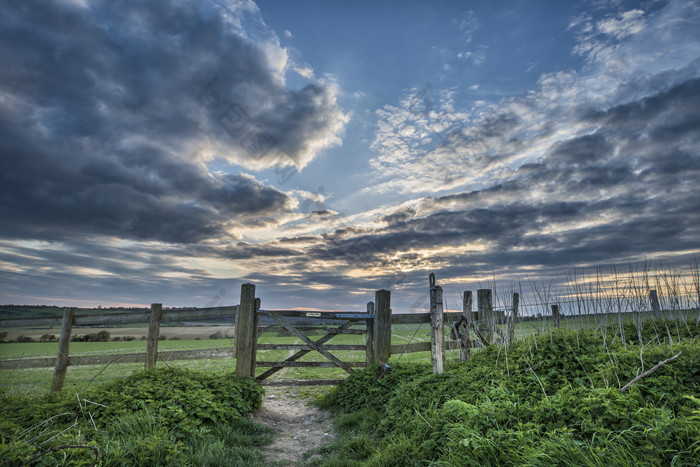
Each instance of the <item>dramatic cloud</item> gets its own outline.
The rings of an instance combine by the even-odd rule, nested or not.
[[[700,237],[700,199],[696,193],[700,174],[700,39],[687,31],[691,24],[700,25],[700,7],[686,2],[671,2],[664,9],[648,14],[635,9],[602,19],[582,33],[576,51],[587,50],[587,68],[580,72],[558,72],[542,76],[537,90],[525,95],[506,98],[489,107],[478,105],[467,111],[459,111],[450,92],[444,91],[439,102],[430,99],[436,90],[414,89],[395,106],[388,105],[379,110],[376,137],[371,147],[379,154],[371,161],[378,184],[367,189],[387,193],[446,193],[442,196],[418,198],[360,225],[351,224],[317,237],[305,247],[303,257],[282,259],[297,269],[334,271],[324,281],[333,286],[361,287],[360,278],[380,286],[414,286],[430,271],[438,271],[443,277],[464,276],[464,270],[489,275],[494,270],[507,276],[512,266],[527,265],[527,270],[553,271],[551,277],[573,267],[662,258],[668,261],[691,261]],[[647,46],[657,40],[668,53]],[[670,22],[681,26],[669,29]]]
[[[285,73],[293,64],[276,36],[265,28],[256,5],[249,1],[209,2],[160,0],[145,2],[64,2],[12,1],[4,5],[0,20],[0,57],[4,66],[0,79],[0,213],[5,220],[0,232],[8,238],[61,238],[79,233],[173,242],[193,242],[230,234],[232,226],[261,226],[292,209],[294,199],[245,175],[210,174],[209,165],[223,161],[252,170],[275,166],[305,166],[326,147],[341,143],[339,137],[348,118],[336,105],[337,85],[312,83],[295,92],[285,86]]]
[[[103,3],[90,1],[6,2],[0,14],[0,217],[0,286],[6,301],[87,302],[194,304],[236,303],[235,291],[243,280],[257,284],[265,307],[362,308],[379,287],[400,291],[391,306],[400,311],[424,306],[428,273],[435,272],[443,284],[474,288],[483,282],[535,278],[559,284],[572,268],[659,258],[672,265],[687,264],[699,251],[700,215],[700,4],[679,0],[638,4],[619,10],[620,2],[553,8],[552,34],[568,43],[565,52],[550,60],[551,37],[524,29],[505,38],[490,32],[533,14],[516,3],[465,12],[448,2],[460,14],[403,15],[414,29],[433,23],[431,34],[441,39],[424,47],[385,19],[397,17],[390,7],[367,20],[372,33],[358,39],[357,48],[338,49],[337,44],[357,35],[353,28],[334,31],[333,20],[344,8],[319,9],[311,32],[307,13],[277,6],[291,21],[277,21],[281,38],[267,28],[256,5],[247,1],[213,2],[163,0]],[[494,63],[502,58],[523,67],[518,94],[495,90],[504,70]],[[400,36],[408,43],[391,42],[391,50],[410,57],[420,71],[392,68],[406,60],[373,50]],[[301,176],[280,182],[279,171],[306,168]],[[441,75],[428,84],[422,74],[432,67]],[[533,54],[526,42],[511,50],[518,38],[533,39]],[[358,117],[351,124],[340,100]],[[427,83],[398,93],[408,83]],[[301,58],[302,46],[314,52]]]
[[[641,100],[700,76],[700,37],[689,30],[700,25],[700,6],[687,2],[671,2],[648,18],[641,10],[628,11],[592,24],[590,19],[580,18],[570,26],[579,38],[575,51],[583,56],[589,65],[582,72],[564,71],[543,75],[537,89],[523,96],[509,97],[487,107],[478,101],[469,109],[455,110],[454,90],[413,89],[396,106],[388,105],[377,112],[379,118],[376,136],[371,147],[379,153],[371,162],[382,182],[381,190],[408,193],[431,193],[459,188],[474,189],[508,178],[522,165],[536,161],[552,146],[566,140],[598,131],[597,123],[582,118],[583,114]]]

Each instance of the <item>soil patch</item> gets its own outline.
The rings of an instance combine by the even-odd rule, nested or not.
[[[292,466],[300,464],[305,453],[333,441],[335,437],[329,413],[321,410],[311,405],[309,394],[301,395],[298,387],[266,387],[266,394],[263,400],[263,405],[254,415],[254,421],[269,426],[277,431],[277,436],[274,442],[261,451],[270,465],[287,466]]]

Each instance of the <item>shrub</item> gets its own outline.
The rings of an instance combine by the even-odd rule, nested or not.
[[[111,336],[109,332],[105,330],[98,332],[95,337],[97,343],[98,342],[107,342],[109,341]]]
[[[430,366],[423,364],[397,364],[377,382],[378,366],[355,371],[345,382],[322,397],[321,405],[344,410],[335,420],[339,427],[361,413],[362,425],[354,425],[355,434],[375,439],[373,446],[362,460],[370,465],[635,465],[641,461],[654,465],[698,465],[700,461],[699,401],[692,396],[700,387],[700,344],[692,327],[688,326],[685,333],[676,330],[673,348],[668,344],[650,344],[643,333],[644,346],[632,345],[633,339],[613,339],[613,328],[607,336],[562,331],[519,342],[507,349],[496,345],[478,352],[465,364],[446,364],[444,374],[433,375]],[[681,351],[679,358],[639,381],[624,393],[617,389],[645,370]],[[346,448],[342,439],[333,444],[339,453]],[[683,336],[687,339],[678,343],[678,336]]]
[[[17,337],[16,342],[21,343],[35,342],[34,341],[34,339],[28,336],[21,335]]]
[[[183,370],[172,370],[166,368],[137,373],[125,378],[100,386],[91,400],[107,407],[97,406],[95,411],[101,419],[107,420],[111,417],[121,414],[148,410],[158,417],[164,425],[182,435],[204,424],[227,423],[236,417],[248,414],[260,407],[264,390],[260,385],[248,379],[239,379],[232,374],[220,375],[212,375]]]
[[[221,330],[219,330],[214,333],[209,335],[209,339],[214,339],[212,340],[227,338]]]
[[[251,448],[271,442],[271,430],[243,418],[262,404],[263,388],[251,380],[241,380],[230,374],[204,374],[183,370],[162,369],[137,373],[93,388],[83,394],[50,394],[38,397],[0,396],[0,462],[9,465],[95,465],[95,448],[100,456],[100,465],[262,465],[262,457]]]

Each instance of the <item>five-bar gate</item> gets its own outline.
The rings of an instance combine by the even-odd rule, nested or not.
[[[241,290],[241,300],[236,322],[235,350],[236,354],[236,372],[239,377],[253,377],[264,384],[295,385],[315,385],[336,383],[342,380],[265,380],[286,367],[312,367],[319,368],[338,367],[351,374],[354,368],[388,361],[391,350],[391,323],[390,292],[385,290],[376,291],[375,303],[369,302],[367,313],[330,311],[314,312],[291,310],[260,310],[260,299],[255,298],[255,286],[251,284],[243,284]],[[264,332],[288,332],[303,342],[293,344],[273,344],[259,343],[258,338]],[[257,350],[286,350],[294,352],[283,360],[275,361],[257,361]],[[366,335],[365,344],[333,344],[328,341],[339,335]],[[364,359],[360,361],[342,361],[333,351],[364,351]],[[323,361],[306,361],[301,358],[314,351],[323,357]],[[266,366],[267,370],[255,377],[256,368]],[[267,321],[272,323],[264,326],[260,324],[261,317],[267,317]],[[322,335],[319,339],[310,337],[320,331]],[[373,309],[377,303],[377,312]]]

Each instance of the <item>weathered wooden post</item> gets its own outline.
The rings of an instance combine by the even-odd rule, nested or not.
[[[650,300],[654,316],[659,317],[661,310],[657,292],[656,290],[650,290],[649,295]]]
[[[250,378],[254,377],[255,360],[254,361],[255,335],[255,284],[246,283],[241,286],[240,304],[236,319],[236,335],[235,339],[236,355],[236,375],[240,378]]]
[[[512,315],[511,318],[508,329],[508,340],[509,344],[514,344],[514,336],[515,326],[517,322],[518,317],[519,301],[519,293],[513,293]]]
[[[434,273],[429,274],[430,294],[430,306],[431,328],[431,360],[433,373],[441,374],[443,371],[444,334],[443,294],[441,287],[436,285],[436,281]]]
[[[366,321],[366,361],[368,365],[373,364],[378,364],[378,362],[375,353],[374,324],[375,320],[374,318],[367,318]],[[374,302],[367,302],[367,313],[373,315],[375,311]]]
[[[149,320],[149,331],[147,340],[146,353],[145,370],[150,370],[156,368],[158,356],[158,347],[160,322],[162,315],[162,304],[155,303],[151,305]]]
[[[555,304],[553,304],[552,306],[551,304],[552,315],[554,326],[557,329],[561,328],[560,327],[560,315],[559,306]]]
[[[59,340],[59,345],[56,365],[52,380],[50,391],[53,393],[62,391],[69,363],[69,349],[73,322],[74,318],[75,308],[67,308],[64,313]]]
[[[470,356],[471,342],[470,334],[472,313],[472,291],[465,291],[463,295],[463,316],[465,325],[461,326],[460,361],[468,360]]]
[[[261,302],[260,298],[255,298],[254,307],[254,315],[253,332],[252,343],[251,370],[251,374],[254,378],[255,373],[257,354],[257,346],[259,327],[260,314],[258,312],[261,307]]]
[[[485,341],[489,343],[493,342],[493,334],[495,323],[492,301],[492,289],[477,289],[478,311],[478,328],[479,332]]]
[[[388,363],[391,353],[391,334],[392,322],[391,317],[392,311],[390,307],[390,291],[382,289],[375,292],[375,308],[374,331],[374,357],[380,363]]]

